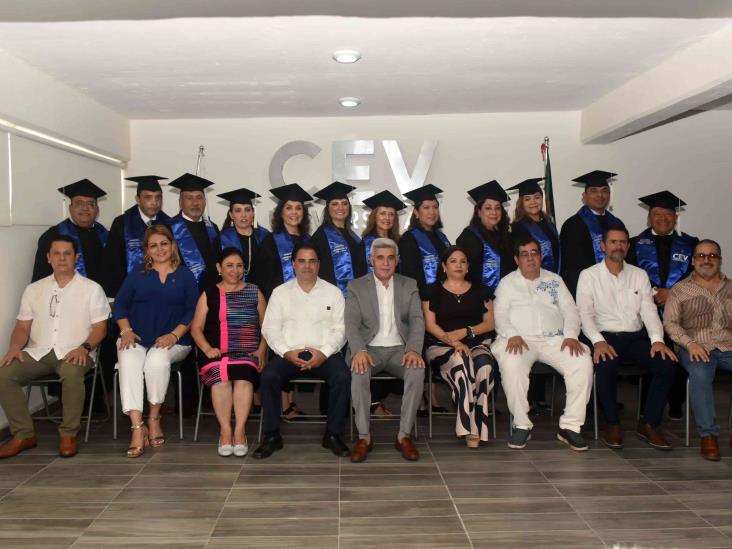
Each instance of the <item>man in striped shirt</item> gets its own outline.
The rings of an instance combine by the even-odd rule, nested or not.
[[[664,328],[673,341],[681,346],[680,362],[689,374],[690,400],[701,441],[701,454],[705,459],[716,461],[720,459],[718,440],[720,428],[715,419],[715,410],[713,394],[713,382],[717,368],[732,371],[732,282],[721,271],[722,260],[721,249],[717,242],[705,238],[695,246],[692,262],[694,270],[691,276],[677,283],[671,290],[666,305],[664,317]]]

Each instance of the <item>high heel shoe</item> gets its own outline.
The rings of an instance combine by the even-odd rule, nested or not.
[[[150,446],[154,448],[158,448],[164,445],[165,441],[165,436],[161,435],[150,439]],[[154,417],[150,416],[147,421],[161,421],[161,416]]]
[[[478,448],[480,444],[480,439],[479,435],[475,435],[471,434],[465,437],[466,444],[468,448]]]
[[[134,431],[142,429],[143,441],[143,445],[138,447],[134,447],[130,446],[127,451],[127,458],[138,458],[144,454],[144,448],[150,444],[147,428],[142,421],[139,423],[131,426],[131,431],[135,432]]]

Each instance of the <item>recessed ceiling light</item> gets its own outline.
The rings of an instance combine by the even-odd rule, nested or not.
[[[357,62],[361,57],[361,53],[355,50],[339,50],[334,52],[332,56],[334,60],[340,63],[348,64]]]
[[[344,107],[351,108],[356,107],[360,104],[361,100],[359,98],[353,97],[343,97],[339,98],[339,103]]]

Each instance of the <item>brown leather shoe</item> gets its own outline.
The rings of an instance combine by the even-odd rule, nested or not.
[[[419,454],[411,438],[407,437],[403,437],[400,442],[398,439],[395,443],[395,448],[400,451],[403,458],[410,461],[417,461],[419,458]]]
[[[638,425],[636,433],[638,437],[646,442],[651,446],[657,449],[667,451],[672,449],[672,447],[665,438],[661,435],[648,423],[643,423]]]
[[[605,432],[602,441],[606,446],[612,449],[622,449],[624,445],[623,442],[623,432],[621,426],[618,424],[611,424],[606,426]]]
[[[76,437],[70,437],[61,435],[60,439],[59,450],[59,456],[66,458],[72,457],[76,455],[78,451],[78,441]]]
[[[712,461],[720,461],[721,457],[720,450],[718,445],[718,441],[717,437],[712,435],[704,436],[701,439],[700,453],[703,458]]]
[[[356,463],[362,462],[367,459],[368,455],[374,446],[373,442],[368,442],[366,439],[360,438],[353,448],[351,452],[350,457],[351,462]]]
[[[0,447],[0,459],[9,458],[17,455],[23,451],[37,446],[37,436],[23,439],[12,438],[6,443]]]

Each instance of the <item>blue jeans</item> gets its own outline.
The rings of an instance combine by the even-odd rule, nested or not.
[[[691,405],[693,410],[699,436],[719,436],[720,428],[715,419],[715,408],[713,392],[713,383],[717,368],[732,371],[732,351],[723,352],[716,349],[710,352],[710,363],[692,361],[687,350],[682,348],[679,356],[681,365],[689,373],[689,393]]]

